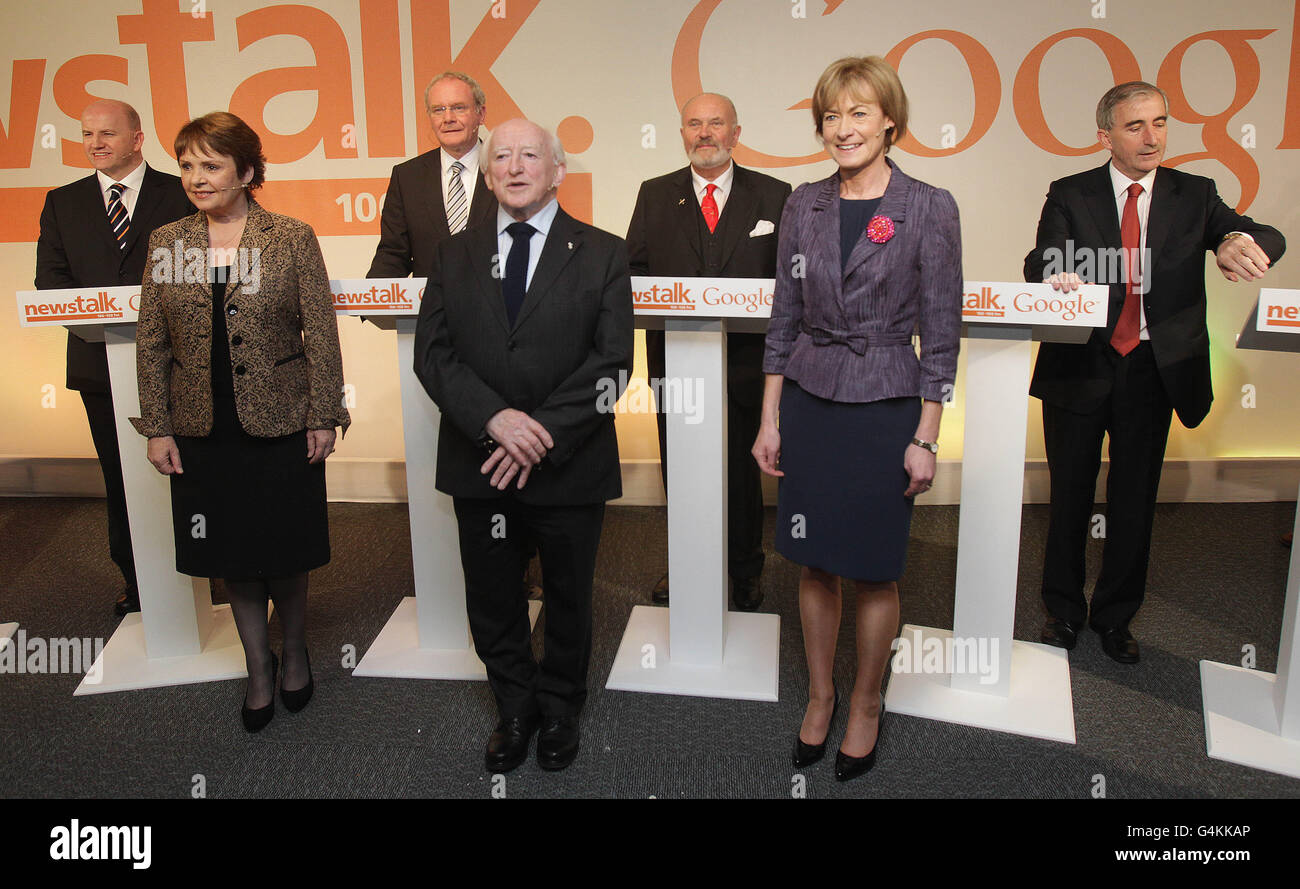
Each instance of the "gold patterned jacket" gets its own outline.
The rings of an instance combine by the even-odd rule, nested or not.
[[[324,261],[313,229],[303,221],[267,211],[250,198],[248,216],[224,302],[238,419],[247,433],[270,438],[308,429],[347,428],[351,420],[342,400],[343,374],[337,327]],[[207,271],[208,225],[202,211],[154,230],[150,240],[137,325],[137,377],[142,417],[129,418],[136,431],[145,436],[207,436],[214,422],[211,383],[212,290]]]

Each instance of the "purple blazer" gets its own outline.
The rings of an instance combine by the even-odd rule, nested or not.
[[[942,402],[951,399],[959,349],[963,279],[958,211],[951,193],[911,178],[890,162],[892,176],[875,214],[893,221],[893,235],[883,243],[875,243],[862,232],[841,275],[839,174],[798,187],[786,203],[781,220],[773,307],[767,335],[763,372],[783,375],[816,396],[839,402],[864,402],[907,396]],[[910,338],[917,329],[921,339],[919,360]]]

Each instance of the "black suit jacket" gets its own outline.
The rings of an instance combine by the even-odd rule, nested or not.
[[[381,218],[381,238],[366,277],[427,277],[430,273],[437,244],[450,236],[442,194],[442,177],[440,149],[435,149],[394,166]],[[477,177],[466,228],[494,220],[497,204],[495,197],[487,187],[481,170]]]
[[[779,226],[785,202],[791,193],[791,186],[781,180],[735,165],[731,194],[727,198],[715,232],[720,241],[719,265],[712,269],[707,266],[700,225],[701,213],[689,166],[642,183],[628,230],[627,241],[631,274],[755,278],[774,278]],[[730,391],[747,402],[761,400],[763,343],[762,334],[740,335],[728,337],[728,378]],[[772,232],[752,238],[750,234],[761,219],[772,223]]]
[[[1205,253],[1214,251],[1225,235],[1234,230],[1249,233],[1274,263],[1285,253],[1285,240],[1277,230],[1235,213],[1221,201],[1213,180],[1161,166],[1154,180],[1146,242],[1152,260],[1143,306],[1153,353],[1165,390],[1183,425],[1195,428],[1208,413],[1213,398],[1210,375],[1209,336],[1206,320]],[[1036,244],[1024,261],[1025,280],[1039,283],[1048,275],[1051,247],[1065,254],[1069,240],[1074,251],[1122,247],[1120,223],[1108,165],[1052,182],[1038,225]],[[1123,282],[1111,282],[1107,328],[1095,330],[1086,344],[1042,343],[1029,393],[1051,404],[1081,413],[1097,409],[1109,394],[1111,385],[1109,340],[1123,305],[1125,290]]]
[[[573,219],[561,209],[556,215],[514,325],[508,325],[499,276],[493,274],[498,245],[495,221],[471,227],[439,244],[418,320],[414,350],[416,374],[442,412],[435,487],[452,496],[478,498],[502,497],[478,470],[489,454],[478,444],[488,420],[501,409],[513,408],[529,414],[550,432],[555,446],[532,473],[523,491],[508,488],[522,502],[547,505],[593,504],[621,496],[620,470],[612,404],[621,392],[633,360],[633,311],[625,244],[618,237]]]
[[[153,229],[196,212],[183,191],[180,178],[146,167],[130,224],[126,250],[120,249],[109,225],[97,173],[48,192],[40,218],[35,285],[37,289],[53,289],[141,284],[147,257],[147,248]],[[104,343],[89,343],[69,332],[67,358],[67,389],[106,393],[110,391]]]

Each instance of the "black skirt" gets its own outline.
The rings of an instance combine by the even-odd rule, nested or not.
[[[809,394],[788,378],[783,383],[780,413],[781,456],[779,467],[785,474],[780,480],[775,540],[777,552],[795,563],[851,579],[878,582],[895,581],[902,575],[905,563],[913,501],[903,495],[910,481],[902,462],[920,419],[920,398],[897,398],[865,403],[834,402]]]
[[[308,571],[328,563],[330,558],[325,463],[308,463],[306,430],[269,439],[245,433],[237,414],[223,306],[224,281],[214,282],[212,380],[215,424],[207,437],[175,436],[183,471],[170,477],[178,572],[192,576],[241,580],[279,577]]]

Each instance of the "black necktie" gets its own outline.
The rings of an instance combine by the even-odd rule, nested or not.
[[[502,290],[509,324],[512,328],[524,300],[529,262],[529,252],[530,238],[537,231],[530,223],[516,222],[507,226],[506,231],[512,238],[512,244],[506,262]]]

